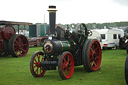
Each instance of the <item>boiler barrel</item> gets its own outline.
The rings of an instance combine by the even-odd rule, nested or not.
[[[54,40],[50,41],[52,40],[47,40],[46,42],[45,40],[43,47],[43,51],[48,55],[58,55],[63,52],[65,51],[74,52],[76,49],[76,43],[72,40],[67,40],[63,41],[59,40]]]

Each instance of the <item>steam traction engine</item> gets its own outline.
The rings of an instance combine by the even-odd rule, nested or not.
[[[58,26],[55,29],[55,23],[56,11],[56,6],[49,6],[49,11],[48,9],[49,14],[49,18],[50,32],[48,39],[44,41],[43,48],[43,53],[42,51],[38,51],[32,55],[34,56],[31,57],[30,66],[30,70],[33,76],[36,77],[40,77],[44,75],[47,69],[48,70],[56,70],[57,65],[58,67],[59,74],[62,79],[69,79],[72,75],[74,71],[74,66],[83,65],[86,71],[90,72],[95,71],[96,71],[99,69],[101,62],[102,53],[101,51],[101,47],[98,41],[98,40],[93,39],[88,39],[89,33],[87,29],[85,24],[78,24],[74,32],[70,33],[69,30],[62,30],[62,28]]]
[[[8,56],[6,55],[10,54],[15,57],[22,57],[26,55],[28,51],[29,47],[28,41],[26,37],[25,36],[20,34],[16,34],[16,32],[13,26],[14,25],[18,25],[19,28],[19,25],[31,25],[31,23],[17,22],[4,21],[0,21],[0,56]]]

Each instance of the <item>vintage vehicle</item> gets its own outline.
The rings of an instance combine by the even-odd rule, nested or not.
[[[19,29],[19,25],[32,25],[32,23],[19,22],[5,21],[0,21],[0,56],[6,56],[11,54],[12,56],[17,57],[22,57],[26,55],[28,51],[29,47],[28,41],[26,37],[25,36],[20,34],[16,34],[16,32],[13,26],[14,25],[18,25],[18,31]]]
[[[35,45],[33,46],[37,47],[42,46],[44,42],[45,39],[48,39],[48,37],[33,37],[28,39],[29,41],[29,46]]]
[[[60,26],[55,27],[55,23],[56,11],[56,6],[49,6],[48,13],[49,11],[49,18],[50,33],[48,37],[49,38],[45,40],[43,46],[43,51],[38,51],[33,54],[30,61],[30,68],[31,74],[35,77],[40,77],[44,75],[47,69],[48,70],[56,70],[57,65],[59,74],[62,79],[70,79],[74,71],[74,66],[76,66],[83,65],[86,71],[91,72],[99,70],[101,62],[102,54],[101,47],[99,41],[95,39],[88,39],[88,36],[90,32],[88,32],[86,25],[82,23],[77,25],[75,31],[71,33],[70,32],[67,28],[67,30],[61,30],[62,28],[58,27]]]

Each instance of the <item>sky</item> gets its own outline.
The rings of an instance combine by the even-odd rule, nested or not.
[[[49,5],[55,5],[58,11],[56,13],[56,23],[66,24],[77,23],[98,23],[113,22],[128,21],[128,0],[0,0],[1,4],[0,5],[0,20],[15,21],[23,22],[40,23],[45,23],[43,22],[49,23],[49,14],[47,10]],[[44,18],[45,16],[45,20]]]

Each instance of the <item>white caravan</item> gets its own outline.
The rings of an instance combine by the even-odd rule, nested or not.
[[[92,35],[87,38],[90,39],[96,39],[100,42],[101,48],[102,50],[103,47],[102,40],[99,32],[98,32],[94,30],[90,30],[92,31]]]
[[[95,29],[95,32],[96,30],[99,34],[100,33],[102,39],[102,43],[103,47],[107,47],[116,49],[117,46],[119,46],[119,39],[124,36],[124,31],[121,29],[114,28],[112,29]]]

